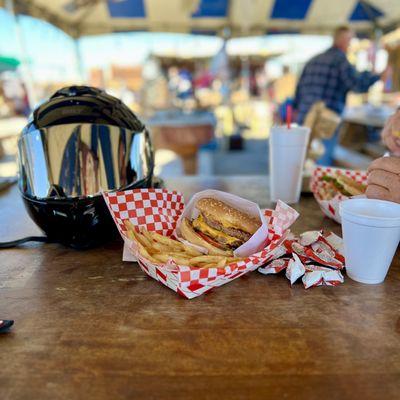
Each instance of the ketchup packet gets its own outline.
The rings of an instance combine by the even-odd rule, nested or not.
[[[308,265],[305,267],[306,271],[302,279],[303,284],[306,290],[311,287],[324,285],[331,286],[336,286],[343,282],[344,280],[343,276],[339,270],[334,270],[325,267],[313,265]]]
[[[305,267],[298,256],[294,253],[293,254],[293,258],[291,259],[290,260],[286,269],[286,276],[290,281],[291,285],[293,285],[300,277],[304,275],[305,271]]]
[[[286,248],[288,253],[293,254],[297,254],[300,259],[303,263],[307,262],[309,257],[308,256],[306,252],[307,248],[299,243],[297,239],[288,239],[284,241],[284,244]]]
[[[321,236],[316,242],[307,247],[305,251],[309,259],[329,267],[337,269],[344,269],[344,257],[333,249]]]
[[[276,274],[282,271],[287,268],[291,259],[289,258],[280,258],[274,260],[267,265],[258,269],[259,272],[265,275],[272,274]]]
[[[343,282],[343,276],[339,271],[344,268],[345,259],[342,254],[343,250],[343,240],[332,232],[316,231],[303,232],[298,238],[289,233],[288,237],[284,240],[284,244],[287,254],[282,258],[276,260],[264,267],[258,270],[265,275],[276,273],[286,269],[286,276],[290,281],[292,286],[301,276],[305,288],[322,285],[335,286]],[[322,265],[314,265],[315,262]]]
[[[338,236],[332,232],[325,232],[323,237],[325,241],[329,243],[329,244],[338,254],[342,255],[343,263],[344,261],[344,255],[343,257],[344,251],[344,246],[343,239]]]
[[[308,246],[317,241],[322,235],[322,231],[308,231],[301,234],[300,233],[299,243],[303,246]]]

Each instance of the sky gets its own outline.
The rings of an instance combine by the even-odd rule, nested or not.
[[[211,55],[216,54],[222,45],[222,40],[217,37],[164,33],[119,33],[90,37],[84,37],[78,40],[78,47],[72,38],[62,31],[46,22],[25,16],[19,17],[21,37],[25,47],[24,58],[29,65],[34,79],[38,81],[45,81],[74,80],[78,75],[78,68],[76,55],[78,50],[85,69],[93,67],[105,67],[110,64],[129,65],[142,64],[151,52],[161,52],[165,53],[176,52],[183,54]],[[280,36],[275,35],[266,37],[233,39],[228,45],[231,51],[240,52],[251,48],[272,51],[281,51],[287,54],[277,63],[304,62],[315,54],[329,46],[331,41],[330,37],[312,37],[292,35]],[[0,55],[15,57],[21,59],[21,52],[16,37],[16,25],[12,15],[0,8]]]

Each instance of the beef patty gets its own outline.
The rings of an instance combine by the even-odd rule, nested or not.
[[[202,214],[204,219],[207,224],[213,228],[218,230],[238,239],[243,243],[249,240],[251,236],[249,233],[230,227],[225,227],[220,223],[211,219],[211,218],[204,214]]]

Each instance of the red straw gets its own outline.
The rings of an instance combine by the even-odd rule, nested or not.
[[[289,104],[287,104],[286,109],[286,118],[287,128],[290,129],[292,120],[292,106]]]

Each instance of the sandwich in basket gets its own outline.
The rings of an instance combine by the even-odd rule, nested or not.
[[[199,214],[197,218],[190,220],[186,218],[182,221],[180,229],[182,237],[189,242],[207,249],[209,254],[231,256],[233,251],[249,240],[261,225],[261,221],[258,219],[234,208],[223,202],[212,198],[201,198],[196,204]]]

